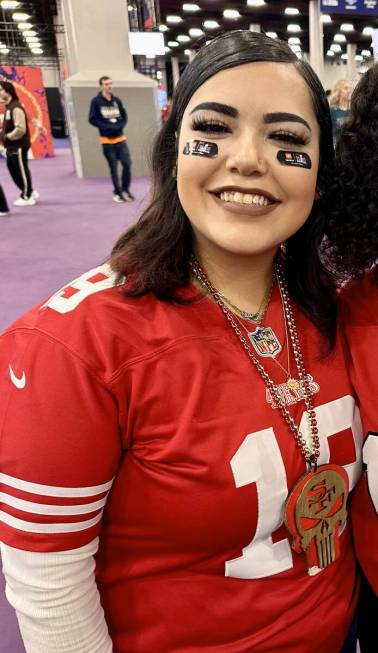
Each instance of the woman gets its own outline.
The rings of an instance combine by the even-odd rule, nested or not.
[[[378,480],[378,424],[377,403],[378,387],[377,378],[378,356],[376,345],[378,333],[378,266],[378,185],[377,181],[378,155],[378,64],[370,68],[360,80],[352,96],[351,113],[341,132],[337,150],[334,184],[329,191],[329,206],[333,207],[328,230],[328,238],[335,266],[340,272],[342,281],[348,281],[351,275],[359,278],[345,288],[342,294],[342,314],[352,360],[352,379],[360,401],[365,438],[363,449],[364,472],[354,494],[352,515],[354,526],[354,536],[359,560],[374,594],[378,595]],[[374,627],[378,609],[378,600],[368,602],[364,593],[363,601],[369,605],[361,611],[364,639],[368,638],[365,632]],[[371,643],[376,637],[375,631],[363,650],[369,651]]]
[[[331,109],[331,114],[333,133],[335,141],[337,140],[343,123],[349,114],[350,108],[351,85],[349,81],[345,79],[339,79],[336,83],[330,95],[329,101]]]
[[[251,31],[234,31],[214,39],[198,53],[179,80],[170,117],[157,138],[153,156],[153,198],[137,224],[120,238],[107,265],[82,276],[12,326],[2,338],[2,449],[1,458],[4,504],[0,540],[8,598],[16,609],[27,650],[135,653],[196,653],[201,650],[237,653],[340,651],[354,616],[357,594],[354,554],[344,504],[360,473],[361,428],[347,372],[344,349],[337,332],[333,282],[320,260],[318,250],[324,231],[320,199],[333,172],[333,147],[328,104],[319,81],[307,63],[298,60],[287,45]]]
[[[0,98],[5,104],[5,110],[4,119],[2,127],[2,140],[6,150],[7,162],[7,167],[14,182],[20,190],[21,194],[19,198],[12,203],[17,206],[26,206],[35,205],[35,199],[40,195],[35,191],[33,191],[32,180],[28,162],[28,152],[30,148],[30,136],[27,118],[25,110],[20,102],[16,91],[13,84],[7,81],[0,81]]]

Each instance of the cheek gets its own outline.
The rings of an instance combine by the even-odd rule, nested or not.
[[[286,166],[277,162],[276,169],[276,175],[279,180],[282,187],[286,192],[290,196],[298,201],[313,201],[316,189],[318,169],[318,159],[310,154],[309,155],[312,165],[311,169],[302,168],[295,166]]]

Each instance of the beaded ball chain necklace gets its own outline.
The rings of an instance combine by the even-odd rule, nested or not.
[[[275,265],[275,273],[281,296],[284,318],[286,320],[300,385],[303,389],[303,398],[306,409],[305,413],[311,435],[311,443],[309,444],[287,408],[279,393],[276,385],[253,352],[250,345],[235,320],[234,316],[225,303],[222,294],[212,284],[197,259],[193,257],[190,262],[192,274],[199,282],[223,312],[234,333],[271,394],[285,422],[294,436],[296,443],[306,462],[308,471],[300,478],[289,494],[285,504],[285,524],[293,536],[292,548],[299,553],[306,552],[309,575],[315,575],[338,557],[340,548],[339,535],[345,523],[347,514],[346,507],[349,482],[347,473],[340,465],[325,464],[318,467],[317,461],[320,455],[320,442],[316,414],[312,400],[309,378],[305,368],[292,307],[282,268],[279,259]],[[310,521],[319,523],[323,522],[324,527],[320,533],[314,528],[305,528]],[[334,509],[337,513],[336,519],[327,521],[326,515]]]

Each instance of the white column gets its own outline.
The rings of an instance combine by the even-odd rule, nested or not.
[[[253,32],[257,32],[260,33],[261,31],[261,25],[259,24],[250,24],[249,26],[249,30]]]
[[[347,43],[347,53],[348,57],[347,62],[347,76],[349,81],[353,83],[356,79],[358,75],[357,74],[357,67],[355,58],[356,54],[357,48],[356,44],[352,43]]]
[[[160,124],[160,119],[156,98],[156,81],[135,71],[129,45],[129,22],[127,4],[126,0],[60,0],[61,14],[65,29],[65,53],[69,75],[64,85],[66,113],[73,153],[75,171],[79,177],[109,176],[108,166],[103,156],[96,129],[88,123],[88,116],[91,99],[99,92],[98,79],[106,74],[113,79],[113,93],[122,100],[128,114],[128,122],[125,132],[131,153],[133,175],[148,175],[147,156],[151,141]]]
[[[320,0],[310,0],[309,5],[309,25],[310,47],[310,64],[321,79],[323,78],[324,70],[323,39],[323,24],[321,20]]]
[[[171,56],[172,75],[173,83],[173,88],[176,88],[178,82],[180,77],[179,64],[178,58],[173,56],[172,58]]]

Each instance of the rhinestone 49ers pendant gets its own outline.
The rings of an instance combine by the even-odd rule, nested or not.
[[[305,552],[306,556],[309,575],[315,575],[338,558],[340,551],[339,536],[346,522],[347,514],[346,505],[349,488],[349,481],[348,476],[343,467],[333,464],[321,465],[317,470],[308,472],[300,478],[290,493],[285,504],[284,521],[293,538],[292,549],[298,553]]]

